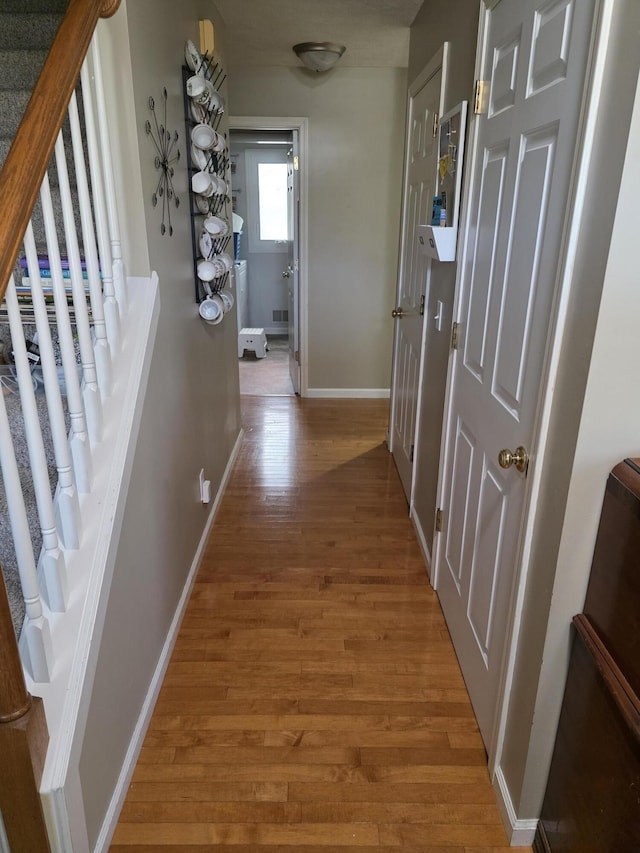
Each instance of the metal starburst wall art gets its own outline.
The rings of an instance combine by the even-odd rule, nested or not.
[[[145,124],[145,131],[151,138],[156,149],[155,166],[160,173],[155,191],[152,196],[152,203],[154,207],[158,206],[159,200],[162,200],[162,221],[160,229],[162,235],[168,234],[173,236],[173,228],[171,222],[171,211],[172,203],[178,209],[180,202],[173,185],[174,165],[180,158],[180,151],[177,147],[178,137],[178,132],[171,133],[167,128],[167,90],[163,87],[163,121],[159,124],[155,109],[156,105],[153,97],[149,97],[148,103],[152,115],[153,123],[148,119]]]

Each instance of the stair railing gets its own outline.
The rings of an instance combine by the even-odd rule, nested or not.
[[[0,467],[13,543],[12,553],[26,610],[18,650],[4,580],[0,569],[0,751],[4,782],[0,781],[0,808],[12,851],[48,850],[38,790],[48,737],[41,700],[28,696],[22,668],[34,682],[49,682],[56,666],[55,627],[64,614],[71,591],[66,569],[68,551],[80,547],[82,497],[92,489],[94,451],[102,436],[103,408],[113,388],[112,363],[120,348],[120,327],[127,308],[126,274],[123,265],[98,46],[94,33],[99,18],[114,15],[121,0],[71,0],[0,174],[0,323],[9,323],[12,364],[0,368]],[[36,327],[38,360],[34,365],[34,346],[25,333],[25,325]],[[26,444],[29,464],[18,464],[17,440]],[[81,80],[81,105],[75,94]]]

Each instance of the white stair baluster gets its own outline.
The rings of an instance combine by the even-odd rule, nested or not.
[[[42,549],[38,563],[38,569],[44,581],[47,603],[52,611],[64,611],[67,603],[67,584],[65,558],[60,546],[51,491],[51,486],[32,377],[14,281],[12,275],[5,295],[18,383],[24,420],[26,439],[42,537]]]
[[[9,517],[23,596],[26,610],[26,618],[20,638],[22,657],[31,677],[37,682],[45,682],[49,680],[52,669],[53,652],[48,621],[44,614],[41,600],[29,526],[11,435],[4,397],[0,392],[0,465],[7,501]]]
[[[108,120],[104,90],[100,52],[97,31],[93,37],[91,46],[92,60],[95,88],[95,99],[100,135],[100,146],[102,154],[103,171],[113,264],[114,286],[116,297],[120,307],[121,316],[125,316],[128,306],[128,298],[126,272],[123,260],[113,170],[110,140],[112,130]]]
[[[83,395],[87,424],[90,440],[94,444],[101,440],[103,425],[102,399],[98,385],[92,338],[90,329],[79,247],[72,199],[61,132],[56,142],[55,150],[64,225],[66,245],[70,271],[75,318],[83,373]]]
[[[119,326],[118,305],[113,297],[110,313],[105,319],[105,311],[108,307],[104,300],[93,219],[82,137],[79,120],[76,96],[74,92],[69,107],[69,114],[72,138],[72,143],[81,221],[82,236],[90,293],[94,334],[94,348],[99,385],[104,399],[110,395],[112,380],[112,365],[110,340],[119,340]]]
[[[69,549],[77,549],[79,540],[80,517],[78,496],[67,437],[64,411],[48,316],[43,293],[36,246],[31,223],[29,223],[24,240],[38,340],[55,461],[58,475],[58,483],[54,502],[56,525],[62,546]],[[59,255],[55,266],[53,257],[49,254],[52,280],[58,279],[59,285],[63,287]],[[52,248],[48,241],[48,250]]]
[[[105,301],[116,298],[113,279],[113,266],[104,191],[101,158],[97,135],[93,106],[93,94],[86,59],[81,70],[82,93],[86,134],[87,151],[91,181],[93,208],[97,235]],[[110,341],[114,354],[119,353],[120,341],[119,337],[114,341]],[[117,301],[118,309],[118,316],[121,320],[121,307]]]
[[[91,451],[83,405],[71,324],[67,302],[67,295],[62,275],[58,274],[61,268],[59,247],[48,175],[45,176],[41,190],[41,199],[52,278],[57,326],[65,380],[67,401],[71,428],[69,442],[78,492],[85,494],[90,490],[92,471]]]

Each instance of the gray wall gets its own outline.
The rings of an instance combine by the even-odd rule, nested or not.
[[[426,326],[424,371],[415,474],[414,507],[429,549],[432,550],[445,390],[450,350],[450,336],[457,269],[457,264],[432,261],[426,296],[425,320]],[[478,3],[473,0],[454,0],[446,5],[434,0],[425,0],[411,30],[409,68],[409,84],[414,80],[445,42],[449,42],[448,80],[445,98],[445,113],[463,100],[471,101],[474,83],[474,63],[477,37]],[[438,300],[443,303],[442,332],[436,332],[434,320]]]
[[[80,759],[80,772],[90,843],[94,845],[199,542],[210,509],[199,502],[196,477],[203,466],[215,494],[240,428],[235,313],[219,326],[208,327],[198,318],[194,295],[187,185],[188,145],[185,139],[181,70],[185,38],[198,42],[198,18],[213,16],[213,4],[189,0],[130,0],[107,26],[105,38],[118,63],[111,80],[112,114],[121,113],[124,137],[116,152],[122,182],[135,210],[142,181],[144,224],[124,234],[132,272],[143,274],[156,269],[160,282],[161,314],[122,529]],[[175,186],[183,204],[172,212],[174,236],[161,236],[159,210],[149,202],[157,181],[152,143],[144,130],[150,95],[159,103],[163,85],[169,92],[167,127],[179,130],[181,155],[175,174]],[[133,80],[118,79],[131,51]],[[142,163],[137,182],[122,180],[122,173],[136,172],[136,163]],[[223,46],[219,28],[217,49]],[[129,242],[133,232],[137,245]]]
[[[406,84],[405,69],[338,68],[322,76],[298,68],[234,68],[230,82],[229,109],[233,116],[307,116],[309,120],[309,282],[308,305],[309,339],[307,343],[310,388],[353,388],[376,389],[389,388],[393,326],[390,315],[395,297]]]
[[[450,42],[450,60],[451,75],[445,107],[445,111],[449,110],[463,99],[469,99],[473,88],[477,31],[480,6],[479,0],[449,0],[445,3],[439,3],[434,0],[425,0],[411,28],[408,82],[413,81],[433,56],[436,50],[446,41]]]

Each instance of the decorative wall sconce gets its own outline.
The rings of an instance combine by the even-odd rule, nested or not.
[[[346,48],[345,46],[327,42],[306,42],[294,45],[292,49],[305,66],[314,71],[319,72],[323,72],[332,68],[345,52]]]

